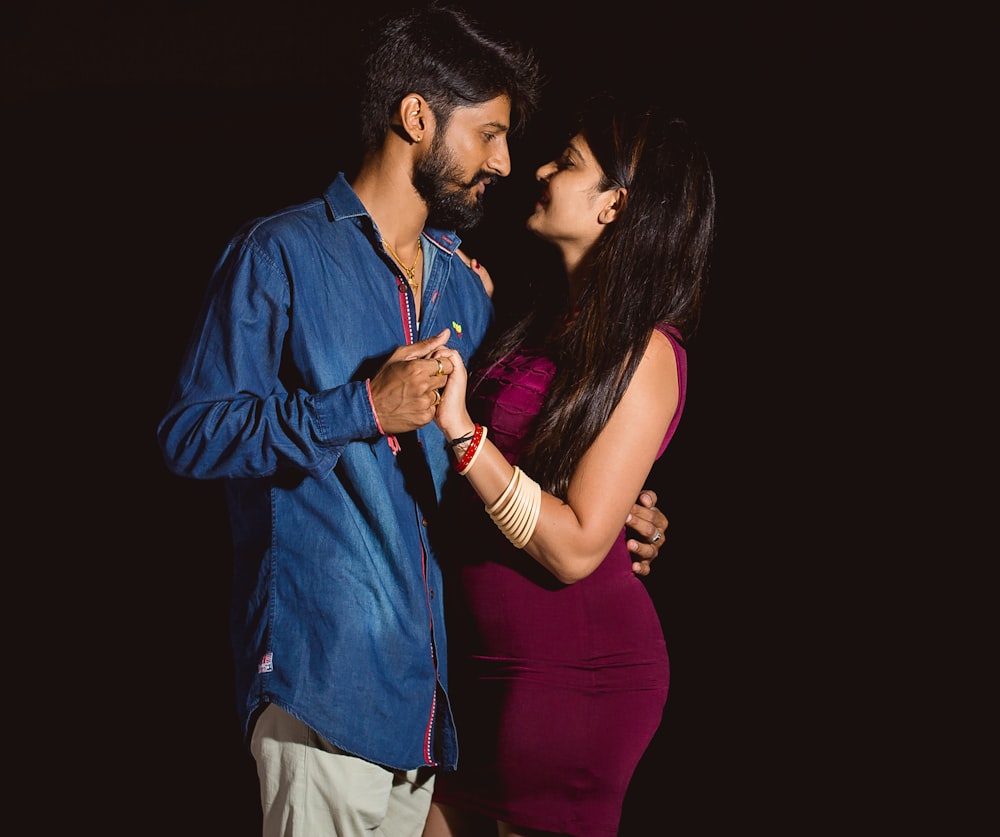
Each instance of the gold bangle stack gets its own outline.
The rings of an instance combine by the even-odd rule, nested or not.
[[[526,546],[535,529],[540,511],[541,497],[541,487],[538,483],[523,473],[519,467],[515,466],[513,475],[505,490],[493,505],[485,507],[486,512],[515,548],[521,549]]]

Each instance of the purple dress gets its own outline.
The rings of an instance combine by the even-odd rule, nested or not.
[[[445,519],[462,519],[460,539],[445,547],[446,619],[448,627],[450,692],[459,732],[458,771],[437,776],[434,801],[469,809],[521,826],[573,835],[616,835],[627,785],[661,721],[669,684],[669,663],[661,624],[643,581],[633,574],[624,529],[598,570],[577,584],[563,585],[525,553],[512,547],[484,513],[482,501],[460,480],[457,489],[444,500]],[[512,464],[517,464],[524,439],[540,409],[554,372],[552,360],[539,354],[518,353],[490,369],[469,397],[473,418],[489,427],[489,436]],[[683,407],[686,385],[686,354],[673,335],[663,329],[675,347],[679,380],[679,405],[657,456],[661,455],[674,432]]]

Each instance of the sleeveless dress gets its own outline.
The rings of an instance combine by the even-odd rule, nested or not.
[[[458,772],[437,775],[434,801],[472,810],[515,825],[582,837],[617,835],[627,785],[662,719],[669,683],[669,664],[662,627],[643,581],[633,574],[624,529],[597,571],[574,585],[561,584],[527,554],[512,547],[486,515],[482,502],[463,481],[457,479],[442,500],[444,516],[460,534],[441,548],[444,565],[449,688],[459,735]],[[554,373],[553,361],[540,354],[520,351],[492,367],[478,380],[469,400],[472,418],[488,427],[489,437],[512,464],[517,464],[522,446],[540,409]],[[686,357],[683,347],[667,328],[660,328],[672,342],[677,359],[679,398],[677,410],[656,458],[663,454],[681,416],[686,387]]]

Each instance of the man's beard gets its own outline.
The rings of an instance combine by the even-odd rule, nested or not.
[[[412,183],[428,207],[428,225],[442,229],[464,230],[477,226],[484,214],[484,203],[481,195],[472,191],[472,187],[480,180],[490,178],[489,174],[479,173],[470,184],[463,181],[461,169],[436,135],[428,154],[416,164]]]

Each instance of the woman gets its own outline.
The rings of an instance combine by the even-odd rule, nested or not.
[[[452,700],[462,734],[457,773],[439,775],[425,837],[473,834],[523,835],[544,832],[577,835],[616,835],[628,782],[662,719],[669,682],[669,664],[660,622],[644,585],[633,574],[621,522],[675,430],[684,404],[686,376],[685,340],[696,328],[713,233],[715,200],[712,170],[684,122],[653,109],[634,111],[603,97],[590,101],[561,156],[536,171],[543,191],[526,226],[557,249],[566,271],[566,292],[559,306],[541,306],[499,339],[471,381],[456,351],[437,350],[455,364],[435,416],[467,481],[445,501],[464,524],[454,543],[444,545],[454,590],[447,596]]]

